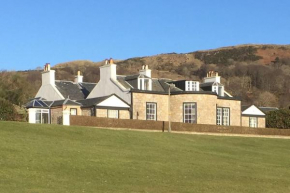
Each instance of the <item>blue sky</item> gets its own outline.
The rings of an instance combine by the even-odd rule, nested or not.
[[[269,44],[290,44],[290,0],[205,0],[201,1],[189,0],[84,0],[52,0],[48,1],[26,0],[0,0],[0,70],[26,70],[35,68],[49,62],[53,65],[58,63],[76,60],[83,60],[99,61],[111,57],[118,59],[123,59],[140,56],[147,56],[173,52],[182,53],[248,43]]]

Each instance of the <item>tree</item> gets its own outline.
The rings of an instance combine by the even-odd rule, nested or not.
[[[289,129],[290,127],[290,109],[280,109],[280,110],[268,112],[266,115],[266,127],[275,128],[285,129]]]
[[[16,119],[17,114],[15,109],[13,105],[13,104],[6,100],[2,98],[0,98],[0,120],[9,121],[17,120]]]

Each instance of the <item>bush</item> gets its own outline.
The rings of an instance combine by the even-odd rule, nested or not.
[[[15,120],[17,116],[17,114],[15,109],[13,105],[13,104],[8,101],[4,99],[0,98],[0,120],[11,121]]]
[[[275,128],[288,129],[290,128],[290,110],[288,109],[279,109],[281,110],[273,111],[272,111],[266,114],[266,126],[271,128]]]

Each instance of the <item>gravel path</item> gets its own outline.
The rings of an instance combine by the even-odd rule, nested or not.
[[[221,133],[217,133],[199,132],[195,132],[177,131],[173,131],[170,133],[184,134],[199,135],[203,135],[220,136],[228,136],[245,137],[250,137],[267,138],[271,138],[286,139],[290,139],[290,136],[271,135],[262,135],[244,134],[235,134]],[[128,130],[133,131],[150,132],[160,132],[162,131],[156,130],[149,130],[139,129],[121,128],[111,128],[97,127],[95,128],[102,129],[119,130]],[[167,132],[166,130],[165,132]]]

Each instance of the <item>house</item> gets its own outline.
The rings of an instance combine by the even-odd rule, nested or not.
[[[55,80],[55,71],[50,69],[50,65],[46,63],[42,76],[42,85],[35,98],[27,106],[29,113],[29,123],[60,123],[63,111],[67,111],[73,115],[92,116],[125,119],[133,119],[159,121],[166,121],[192,123],[202,124],[242,126],[241,105],[241,101],[237,98],[229,94],[221,83],[221,78],[217,72],[210,71],[202,82],[194,80],[179,80],[177,81],[168,79],[151,77],[151,70],[144,64],[138,74],[132,75],[117,75],[116,72],[117,65],[111,59],[105,61],[104,65],[100,67],[100,79],[98,83],[86,83],[82,81],[83,77],[78,73],[74,81],[63,81]]]
[[[242,126],[247,127],[261,128],[265,128],[266,121],[265,120],[265,114],[261,109],[254,105],[249,105],[251,106],[242,106]]]

